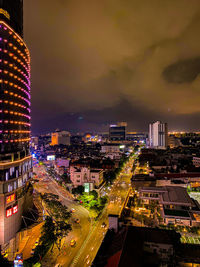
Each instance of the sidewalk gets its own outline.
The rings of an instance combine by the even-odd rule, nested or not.
[[[31,251],[34,246],[36,240],[40,237],[41,229],[43,222],[42,222],[32,228],[27,230],[28,231],[27,236],[22,239],[19,245],[19,251],[16,253],[23,253],[23,259],[28,259],[31,255]]]

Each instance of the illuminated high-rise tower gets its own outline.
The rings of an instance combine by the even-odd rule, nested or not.
[[[30,134],[30,55],[27,47],[23,39],[23,0],[0,0],[0,245],[4,244],[14,237],[16,233],[20,228],[22,212],[25,206],[25,202],[27,190],[32,171],[32,161],[29,150]]]
[[[149,124],[149,146],[153,148],[163,149],[167,148],[168,144],[168,134],[167,123],[163,123],[159,121],[158,121],[151,124]]]

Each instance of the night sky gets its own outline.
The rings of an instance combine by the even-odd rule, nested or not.
[[[57,128],[69,130],[106,130],[109,123],[119,121],[128,121],[129,129],[141,131],[148,130],[148,123],[159,119],[168,122],[170,130],[200,130],[200,0],[24,0],[24,18],[25,40],[31,51],[32,65],[32,130],[34,134],[53,130]]]

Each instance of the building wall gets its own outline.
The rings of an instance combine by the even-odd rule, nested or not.
[[[18,163],[12,163],[7,166],[3,165],[4,166],[0,165],[0,171],[5,171],[8,181],[0,181],[0,227],[0,246],[6,243],[15,236],[16,232],[20,229],[22,218],[21,216],[23,212],[24,208],[24,201],[26,198],[26,188],[32,176],[32,158],[30,157],[27,159],[23,160]],[[14,173],[14,179],[10,170],[14,170],[16,168],[21,170],[16,177],[16,173]],[[7,218],[7,210],[11,210],[12,215]],[[15,213],[13,212],[13,208],[17,206],[17,212]],[[13,197],[14,194],[14,199]]]
[[[154,123],[149,125],[149,143],[150,147],[157,148],[166,148],[168,144],[168,132],[167,125],[166,123],[162,123],[159,121],[158,121]]]
[[[78,171],[74,166],[70,166],[70,178],[72,183],[74,187],[77,187],[79,185],[84,185],[84,183],[88,183],[91,182],[96,186],[98,187],[103,181],[103,170],[99,170],[99,172],[91,172],[93,171],[86,167],[80,167]]]
[[[24,200],[26,196],[26,184],[30,181],[32,170],[32,158],[30,155],[30,111],[30,55],[27,47],[23,40],[18,34],[23,35],[23,1],[19,0],[0,0],[0,8],[6,9],[10,15],[10,20],[4,20],[4,15],[0,14],[0,36],[1,40],[0,44],[1,72],[0,87],[1,91],[0,110],[1,110],[0,117],[0,179],[0,245],[3,245],[15,237],[16,233],[20,228],[21,224],[24,205]],[[14,29],[14,30],[8,25],[9,23]]]
[[[156,251],[157,254],[161,256],[162,259],[169,259],[173,254],[173,245],[169,244],[156,243],[152,242],[147,242],[147,240],[144,244],[144,249],[147,251],[152,252]]]
[[[119,153],[120,151],[119,145],[103,145],[101,148],[101,152],[104,153]]]
[[[110,125],[109,132],[109,140],[112,141],[124,141],[126,138],[126,122],[125,124],[121,123],[116,124],[118,125]]]
[[[200,157],[193,157],[193,165],[196,167],[200,167]]]
[[[70,145],[70,136],[69,132],[65,131],[59,131],[61,132],[56,132],[51,134],[51,145]]]

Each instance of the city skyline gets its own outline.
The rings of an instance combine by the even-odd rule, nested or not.
[[[121,267],[138,266],[177,266],[200,265],[200,153],[199,96],[200,50],[197,44],[198,29],[200,25],[200,1],[191,0],[189,7],[186,0],[161,1],[117,0],[76,0],[47,0],[0,0],[0,129],[0,266],[96,267],[111,266]]]
[[[32,129],[35,134],[58,128],[64,125],[66,129],[89,130],[97,130],[112,122],[119,121],[127,121],[132,130],[147,130],[149,122],[159,120],[168,122],[169,130],[199,130],[198,122],[200,118],[198,85],[199,63],[198,31],[200,22],[199,10],[200,6],[199,1],[191,1],[188,7],[188,1],[172,1],[164,4],[159,1],[153,1],[150,6],[149,1],[130,1],[125,6],[119,1],[100,1],[93,1],[92,6],[88,0],[83,2],[61,1],[48,1],[48,6],[44,1],[25,1],[25,39],[30,47],[32,58],[32,108],[33,112]],[[37,20],[34,18],[37,13]]]

